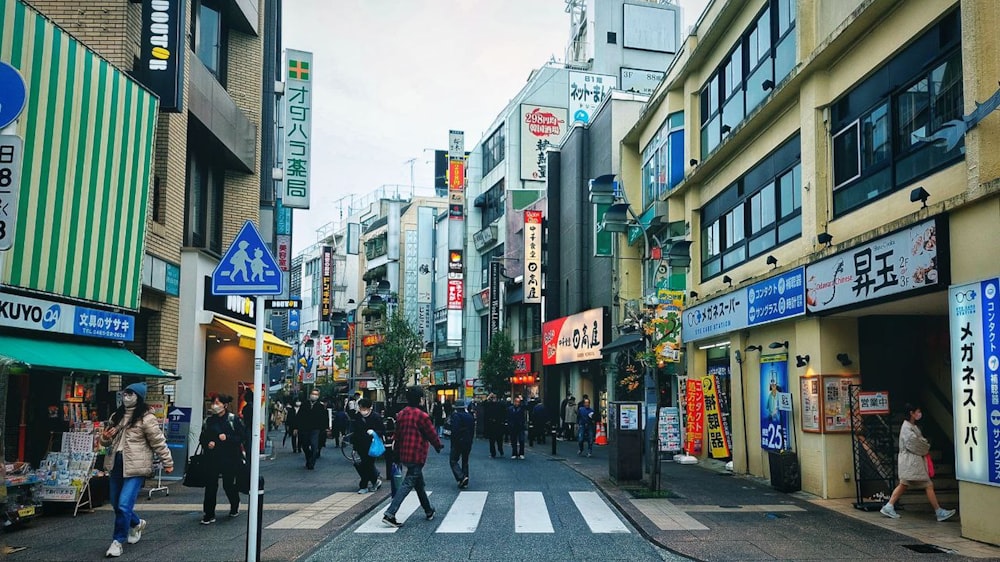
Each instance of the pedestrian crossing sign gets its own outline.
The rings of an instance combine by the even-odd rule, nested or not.
[[[278,265],[253,223],[248,219],[212,274],[212,293],[217,296],[238,295],[277,295],[282,293],[282,275]]]

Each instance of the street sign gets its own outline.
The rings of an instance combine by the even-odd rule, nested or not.
[[[282,292],[281,272],[277,263],[251,221],[247,221],[212,274],[212,293],[216,295],[276,295]]]
[[[0,129],[5,128],[16,120],[23,110],[26,104],[26,86],[24,80],[19,71],[8,63],[0,61]]]
[[[16,225],[17,202],[20,185],[20,173],[23,150],[23,140],[15,135],[0,135],[0,251],[6,251],[12,247]],[[0,93],[4,85],[0,83]]]
[[[191,408],[172,407],[166,415],[170,422],[175,423],[190,423],[191,419]]]
[[[285,310],[302,309],[302,301],[298,299],[284,299],[280,300],[274,299],[265,299],[265,308],[275,310]]]

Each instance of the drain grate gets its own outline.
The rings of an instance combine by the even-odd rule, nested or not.
[[[940,554],[938,553],[952,554],[956,551],[931,544],[915,544],[913,545],[901,545],[904,547],[917,553],[926,554]]]

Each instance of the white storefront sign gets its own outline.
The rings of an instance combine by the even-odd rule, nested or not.
[[[546,166],[546,149],[551,146],[555,147],[559,146],[567,130],[567,109],[553,107],[530,105],[521,105],[520,116],[520,158],[521,180],[545,181],[547,173]]]
[[[290,208],[308,209],[310,205],[311,139],[311,124],[313,109],[313,97],[312,90],[313,78],[312,53],[296,50],[286,49],[286,85],[284,97],[284,183],[282,193],[282,206]]]
[[[608,75],[569,71],[569,113],[573,123],[580,122],[588,125],[599,106],[606,97],[610,96],[612,90],[617,87],[617,77]]]

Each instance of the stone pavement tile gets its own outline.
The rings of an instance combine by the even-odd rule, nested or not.
[[[695,542],[686,542],[681,554],[707,562],[721,562],[763,560],[774,560],[774,558],[755,545],[744,541],[729,541],[712,539]]]
[[[849,544],[822,540],[817,537],[801,537],[797,540],[784,539],[778,540],[771,540],[761,536],[761,539],[755,540],[754,544],[763,551],[779,560],[801,560],[862,559],[870,559],[869,555],[853,548]]]

